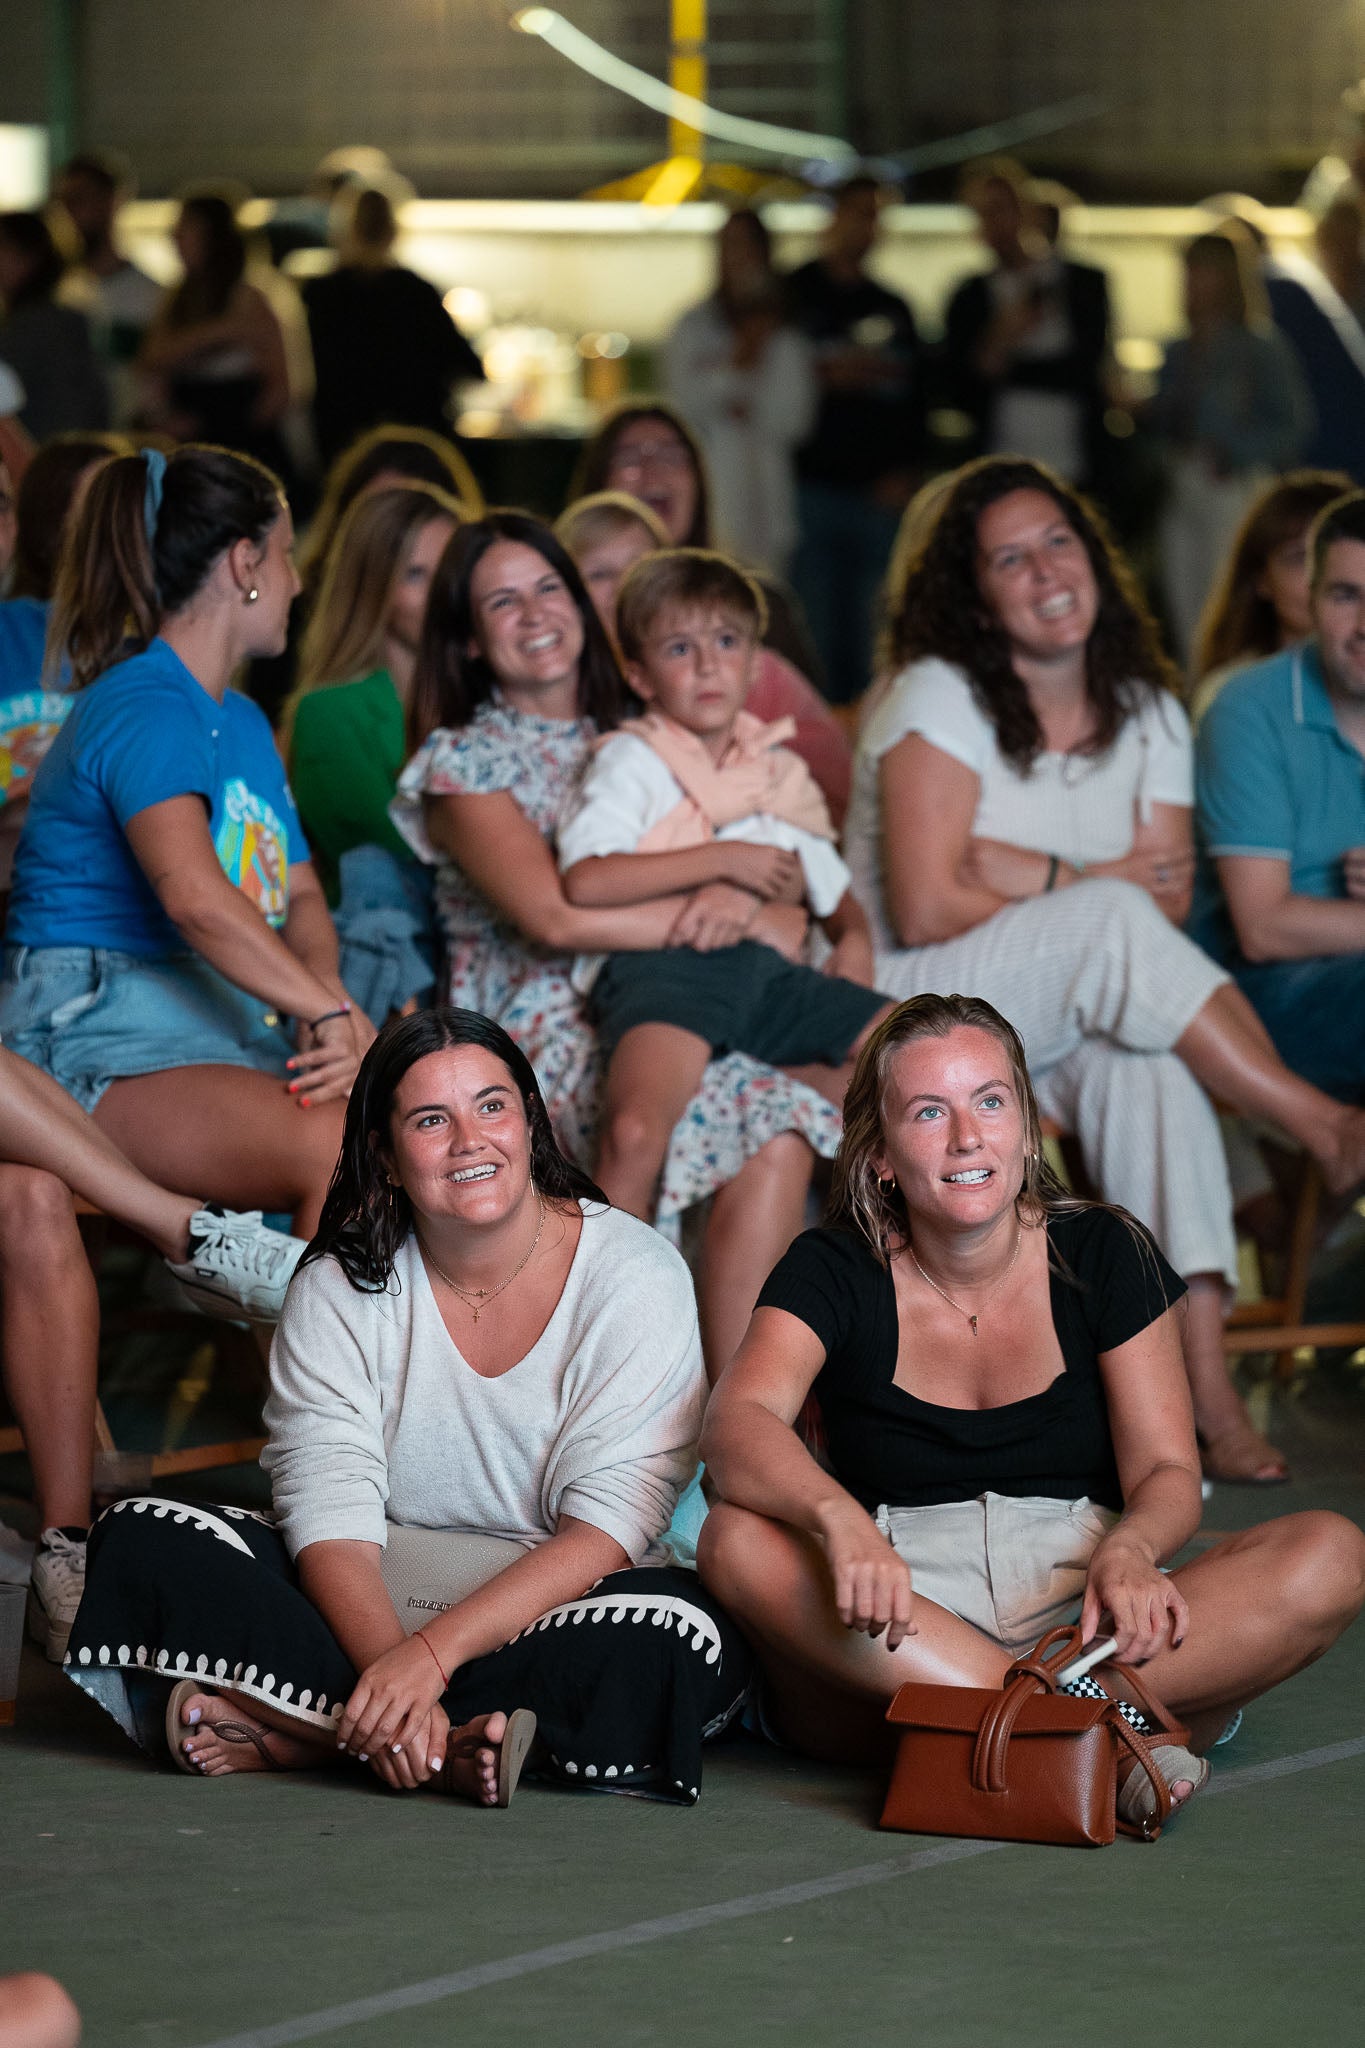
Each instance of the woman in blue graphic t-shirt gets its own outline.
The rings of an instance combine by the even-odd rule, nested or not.
[[[149,1175],[229,1203],[292,1213],[300,1233],[311,1235],[339,1147],[342,1105],[372,1030],[339,981],[336,938],[268,724],[258,708],[227,686],[244,660],[281,651],[298,582],[291,558],[292,525],[276,479],[260,464],[215,448],[187,446],[166,459],[154,453],[110,460],[93,479],[57,583],[49,644],[67,655],[78,700],[36,777],[15,865],[0,1002],[0,1035],[11,1048],[52,1074]]]

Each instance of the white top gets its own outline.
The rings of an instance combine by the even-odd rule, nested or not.
[[[1065,478],[1075,481],[1085,466],[1084,404],[1075,394],[1007,385],[994,396],[990,451],[1028,457],[1047,463]],[[989,290],[996,310],[1011,309],[1028,295],[1042,290],[1045,294],[1041,316],[1012,346],[1013,357],[1040,360],[1064,355],[1073,345],[1072,328],[1062,290],[1064,274],[1060,259],[1053,255],[1016,270],[996,269],[989,278]]]
[[[577,792],[570,800],[556,832],[561,872],[584,859],[637,851],[641,838],[686,798],[684,790],[658,752],[649,743],[625,730],[611,734],[594,752]],[[850,870],[831,841],[768,813],[755,813],[716,829],[715,839],[774,847],[796,853],[801,860],[809,907],[816,918],[829,917],[850,886]],[[585,994],[595,981],[603,955],[581,956],[574,969],[574,985]]]
[[[1194,798],[1193,750],[1187,714],[1168,692],[1153,692],[1121,729],[1112,747],[1099,756],[1044,752],[1025,774],[1002,757],[992,723],[977,702],[963,670],[934,656],[914,662],[895,678],[871,714],[858,740],[844,841],[856,893],[868,914],[878,951],[900,948],[885,907],[880,780],[881,757],[912,732],[970,769],[980,780],[971,836],[997,840],[1085,865],[1121,858],[1131,850],[1136,818],[1147,816],[1155,802],[1192,809]]]
[[[10,417],[21,411],[25,402],[25,393],[23,385],[17,374],[8,363],[0,361],[0,418]]]
[[[385,1544],[386,1522],[482,1533],[532,1546],[548,1539],[568,1514],[616,1539],[635,1564],[665,1560],[658,1538],[693,1472],[706,1392],[692,1280],[679,1254],[647,1225],[620,1211],[584,1203],[582,1232],[560,1300],[535,1346],[504,1375],[483,1379],[467,1364],[442,1322],[414,1235],[400,1248],[387,1289],[371,1294],[352,1287],[336,1260],[325,1258],[302,1268],[291,1285],[271,1350],[271,1388],[264,1414],[270,1438],[260,1460],[271,1476],[275,1508],[291,1557],[313,1542],[338,1539]]]
[[[819,397],[810,343],[791,326],[777,328],[752,366],[740,369],[732,361],[736,335],[712,297],[684,313],[663,346],[665,389],[703,443],[711,485],[717,543],[754,565],[781,574],[798,537],[794,453],[813,428]]]

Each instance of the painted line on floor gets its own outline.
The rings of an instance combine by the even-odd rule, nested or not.
[[[689,1909],[521,1953],[222,2038],[201,2048],[286,2048],[330,2031],[374,2020],[577,1961],[591,1959],[718,1924],[798,1906],[988,1854],[1013,1845],[997,1841],[956,1840],[910,1854],[843,1870],[823,1877]],[[1365,1756],[1364,1736],[1215,1775],[1201,1799]]]

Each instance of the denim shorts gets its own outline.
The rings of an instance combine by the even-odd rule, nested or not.
[[[93,1110],[111,1081],[188,1066],[229,1065],[282,1075],[293,1048],[290,1034],[264,1001],[237,988],[194,953],[153,960],[121,951],[68,946],[37,948],[6,946],[0,993],[0,1037],[7,1048],[50,1074],[86,1111]]]
[[[988,1492],[972,1500],[914,1508],[880,1506],[876,1524],[911,1570],[913,1592],[963,1619],[1016,1655],[1031,1646],[1050,1628],[1078,1621],[1091,1554],[1118,1519],[1117,1513],[1084,1497],[1071,1501],[1040,1497],[1010,1497]]]

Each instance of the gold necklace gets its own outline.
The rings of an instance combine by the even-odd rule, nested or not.
[[[537,1230],[530,1246],[514,1270],[503,1281],[493,1288],[468,1289],[453,1280],[439,1265],[418,1234],[420,1245],[424,1255],[439,1277],[471,1309],[473,1322],[477,1324],[482,1310],[514,1281],[526,1267],[540,1242],[546,1217],[546,1206],[543,1199],[538,1196],[540,1216]]]
[[[928,1285],[958,1313],[968,1321],[974,1338],[978,1335],[978,1314],[967,1311],[949,1295],[922,1266],[915,1255],[911,1246],[907,1244],[906,1248],[917,1270]],[[1005,1268],[988,1287],[982,1302],[990,1297],[1008,1276],[1017,1260],[1022,1243],[1022,1225],[1017,1231],[1015,1248],[1010,1260]]]

